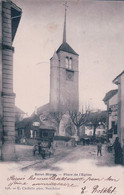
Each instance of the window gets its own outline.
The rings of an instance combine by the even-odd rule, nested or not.
[[[48,132],[43,132],[43,137],[48,137]]]
[[[34,134],[34,138],[38,137],[37,136],[37,131],[35,129]]]
[[[30,138],[33,138],[33,130],[30,130]]]
[[[25,135],[24,130],[23,128],[22,130],[22,136],[24,136]]]
[[[69,64],[69,59],[70,58],[66,57],[66,68],[68,68]]]
[[[114,130],[115,125],[115,121],[112,121],[111,124],[111,126]]]
[[[22,136],[22,130],[21,128],[18,132],[18,135],[21,136]]]
[[[69,61],[69,69],[72,69],[72,58],[70,58]]]
[[[72,58],[66,57],[66,68],[68,69],[72,69]]]
[[[111,127],[113,130],[114,134],[117,134],[117,125],[115,121],[112,121],[111,123]]]

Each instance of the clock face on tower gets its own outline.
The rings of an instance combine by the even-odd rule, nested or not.
[[[68,80],[73,81],[74,77],[74,71],[66,70],[66,80]]]

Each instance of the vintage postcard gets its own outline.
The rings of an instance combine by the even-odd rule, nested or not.
[[[71,194],[98,195],[103,194],[124,195],[124,119],[124,57],[123,53],[124,47],[124,5],[123,1],[110,1],[60,0],[0,0],[0,173],[0,195],[25,195],[29,194],[34,195],[73,195]]]

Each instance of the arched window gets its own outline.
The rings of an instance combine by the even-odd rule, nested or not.
[[[69,69],[72,69],[72,58],[70,58],[69,61]]]
[[[72,58],[66,57],[66,68],[68,69],[72,69]]]
[[[69,59],[70,58],[66,57],[66,68],[70,67],[69,66]]]
[[[30,138],[33,138],[33,130],[30,130]]]

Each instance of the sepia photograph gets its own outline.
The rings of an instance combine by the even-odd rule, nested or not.
[[[124,47],[124,1],[81,0],[0,0],[0,169],[1,173],[0,182],[0,195],[14,195],[18,193],[19,195],[32,194],[38,195],[42,193],[45,195],[80,194],[93,195],[105,194],[124,195],[123,181],[124,179],[124,57],[123,53]]]

